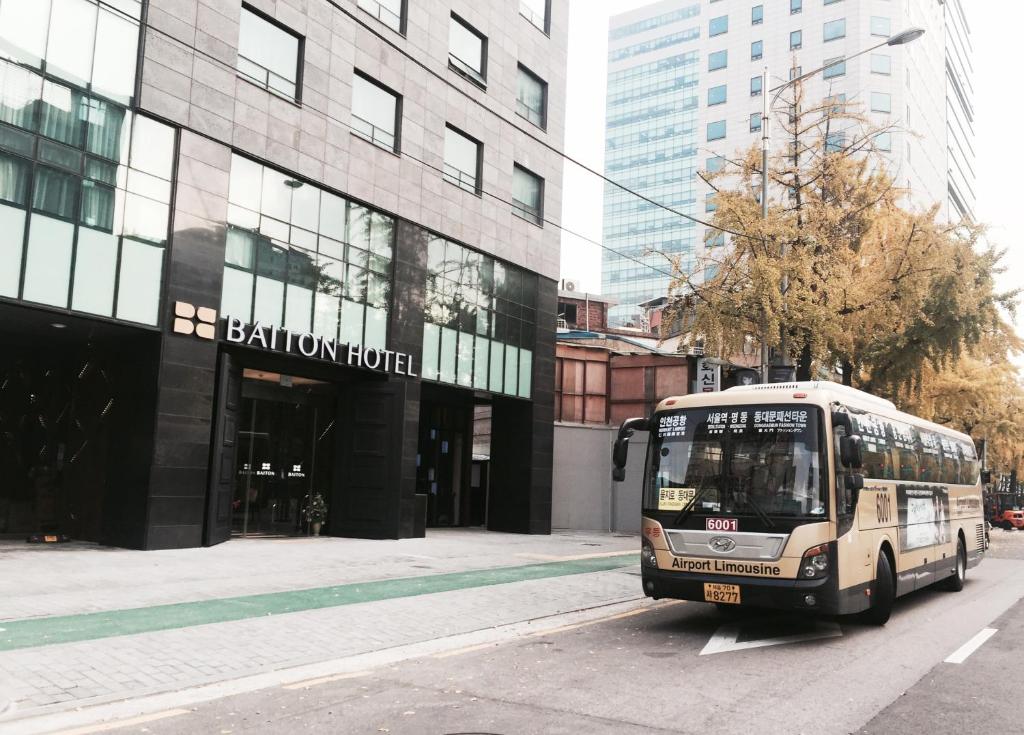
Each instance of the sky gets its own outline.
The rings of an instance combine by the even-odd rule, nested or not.
[[[1024,101],[1007,60],[1013,58],[1020,43],[1019,31],[1024,25],[1024,1],[964,0],[974,52],[974,85],[977,218],[989,226],[988,240],[1007,250],[1004,262],[1007,271],[999,277],[999,286],[1006,290],[1024,286],[1024,216],[1014,211],[1022,205],[1020,193],[1024,186],[1024,146],[1020,142],[1020,122],[1024,114]],[[647,5],[651,0],[570,0],[568,78],[565,151],[569,156],[595,170],[603,172],[604,122],[608,18],[612,15]],[[565,165],[563,196],[562,278],[579,280],[584,291],[600,293],[601,246],[601,242],[603,181],[568,161]],[[1016,319],[1018,332],[1024,335],[1024,313]]]

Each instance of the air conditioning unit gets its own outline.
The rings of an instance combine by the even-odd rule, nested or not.
[[[572,279],[563,279],[562,283],[562,287],[564,291],[569,292],[573,292],[582,291],[579,281]]]

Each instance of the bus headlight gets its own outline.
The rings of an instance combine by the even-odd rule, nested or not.
[[[802,579],[818,579],[826,576],[829,564],[827,545],[822,544],[807,550],[803,556],[800,566],[799,577]]]
[[[653,546],[646,539],[642,539],[641,560],[642,565],[651,568],[657,568],[657,558]]]

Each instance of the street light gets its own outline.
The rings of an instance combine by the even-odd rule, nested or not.
[[[914,27],[905,30],[873,46],[858,52],[848,57],[843,57],[811,71],[797,76],[774,88],[769,89],[770,80],[767,64],[764,68],[762,87],[764,91],[762,95],[763,104],[761,125],[762,137],[762,163],[761,206],[762,220],[766,220],[768,215],[768,163],[770,143],[770,111],[784,90],[831,67],[868,53],[883,46],[897,46],[909,43],[924,35],[925,29]],[[768,383],[768,370],[766,348],[762,349],[763,370],[762,381]],[[780,341],[780,352],[784,361],[788,360],[785,348],[785,337],[783,334]],[[788,286],[788,279],[784,274],[782,288],[783,294]],[[785,255],[784,244],[782,255]]]

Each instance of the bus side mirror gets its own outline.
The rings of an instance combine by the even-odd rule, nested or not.
[[[855,469],[860,469],[863,462],[861,444],[861,437],[857,436],[843,436],[840,440],[840,460],[843,465]]]
[[[623,422],[619,429],[617,437],[613,447],[612,458],[613,463],[612,476],[613,481],[620,482],[625,480],[625,468],[627,461],[629,440],[635,430],[647,430],[649,421],[645,418],[631,418]]]

